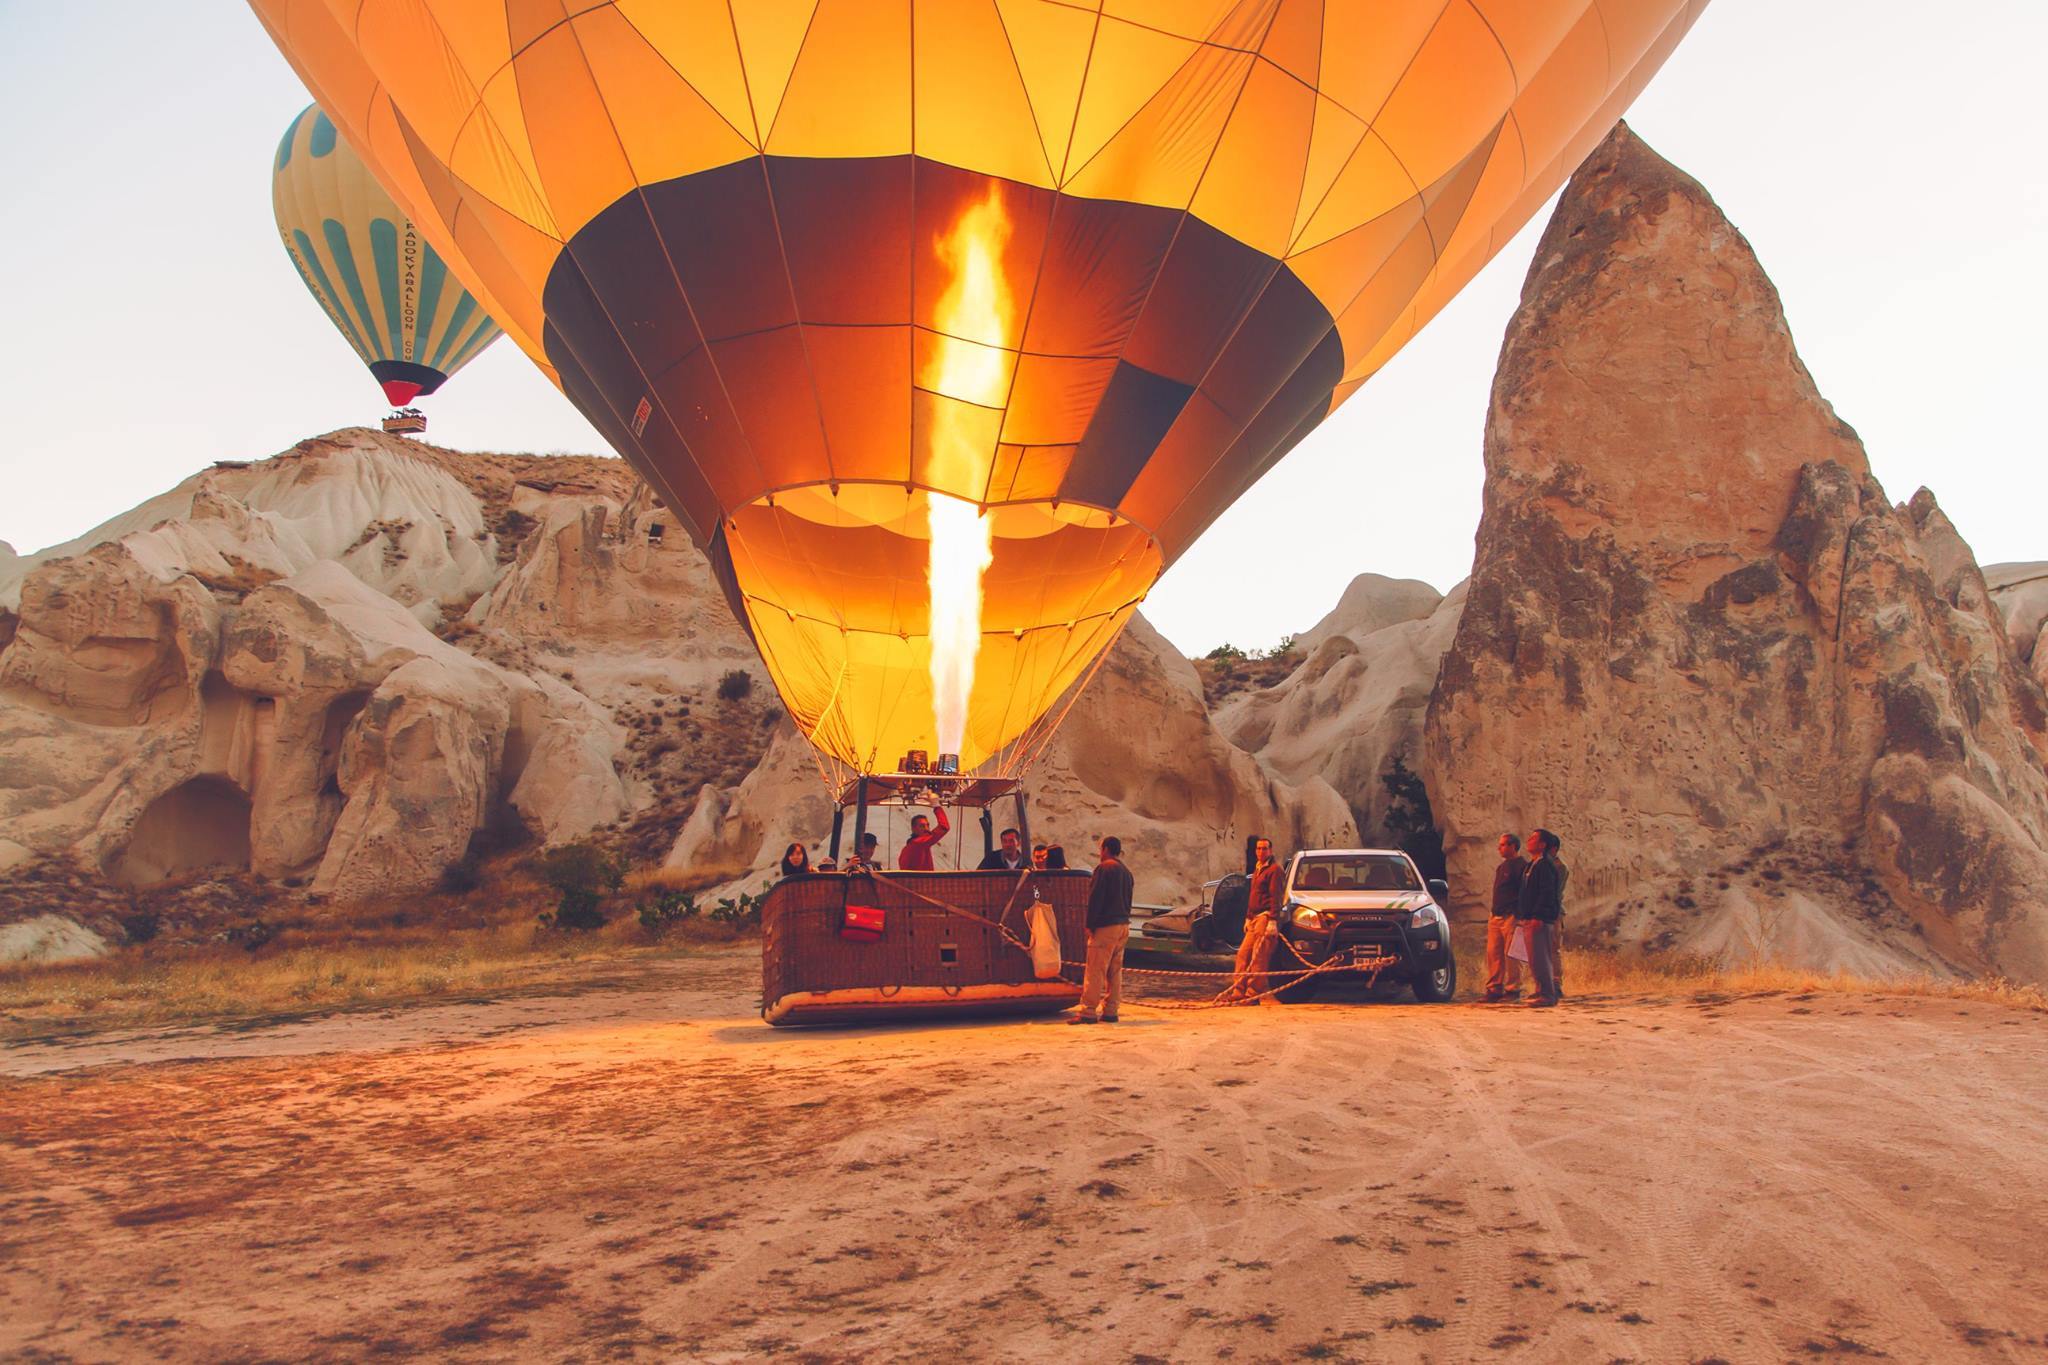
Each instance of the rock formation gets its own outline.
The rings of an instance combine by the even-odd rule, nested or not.
[[[687,687],[692,670],[662,671],[663,649],[689,649],[698,671],[751,658],[737,627],[681,629],[662,647],[645,639],[717,598],[689,545],[624,545],[646,496],[618,461],[462,456],[361,430],[315,439],[267,462],[221,464],[72,544],[0,566],[0,715],[0,852],[12,866],[50,857],[72,860],[130,887],[225,868],[347,899],[429,885],[493,822],[515,823],[543,842],[577,837],[655,802],[654,764],[621,775],[615,760],[630,742],[609,708]],[[602,673],[608,649],[630,652],[640,672],[582,692],[563,679],[565,653],[581,649]],[[565,612],[566,623],[535,621],[534,583],[580,582],[562,601],[631,604]]]
[[[1465,598],[1462,585],[1444,597],[1424,583],[1364,574],[1349,584],[1337,607],[1296,643],[1307,655],[1295,671],[1274,687],[1231,695],[1217,709],[1217,727],[1234,743],[1255,754],[1271,773],[1289,783],[1321,777],[1347,801],[1356,825],[1366,838],[1383,843],[1390,795],[1385,779],[1398,765],[1419,773],[1423,721],[1443,654],[1448,648]]]
[[[1426,723],[1425,776],[1466,908],[1487,884],[1496,832],[1547,824],[1565,837],[1574,925],[1641,943],[1843,962],[1927,965],[2048,980],[2048,702],[2021,664],[1965,546],[1925,492],[1894,508],[1871,477],[1858,439],[1819,394],[1795,350],[1775,291],[1745,242],[1701,187],[1619,127],[1572,179],[1538,249],[1502,351],[1487,424],[1485,506],[1472,576]]]

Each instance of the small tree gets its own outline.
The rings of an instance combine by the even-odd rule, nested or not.
[[[716,694],[719,700],[725,702],[737,702],[749,696],[752,690],[754,681],[752,675],[745,670],[733,669],[724,674],[717,687]]]
[[[626,868],[623,859],[586,842],[575,842],[547,851],[537,861],[536,870],[541,879],[558,893],[557,909],[540,917],[544,926],[565,930],[587,931],[604,925],[603,900],[622,887]]]
[[[1419,775],[1409,769],[1398,754],[1381,778],[1389,799],[1384,825],[1388,837],[1414,860],[1426,878],[1443,878],[1447,872],[1440,831],[1436,827],[1426,788]]]

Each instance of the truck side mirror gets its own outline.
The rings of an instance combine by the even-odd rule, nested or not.
[[[1433,878],[1427,880],[1426,885],[1433,899],[1440,904],[1448,899],[1448,885],[1446,880]]]

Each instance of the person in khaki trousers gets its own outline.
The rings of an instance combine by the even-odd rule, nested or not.
[[[1484,999],[1489,1002],[1520,999],[1520,965],[1507,954],[1515,930],[1521,885],[1527,866],[1522,857],[1520,837],[1512,833],[1503,833],[1496,844],[1501,860],[1495,871],[1485,946],[1486,973]]]
[[[1067,1021],[1071,1024],[1115,1023],[1119,1016],[1122,966],[1135,887],[1133,877],[1121,860],[1121,842],[1116,836],[1102,839],[1099,862],[1092,875],[1086,921],[1088,935],[1082,998],[1078,1013]]]

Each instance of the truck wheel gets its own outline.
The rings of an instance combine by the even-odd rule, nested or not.
[[[1456,988],[1456,966],[1454,957],[1449,957],[1442,968],[1418,976],[1411,982],[1413,993],[1418,1001],[1424,1003],[1445,1003],[1453,998]]]

